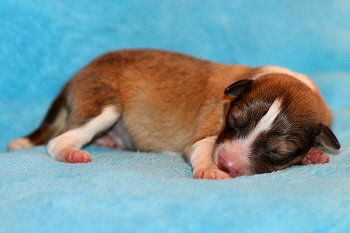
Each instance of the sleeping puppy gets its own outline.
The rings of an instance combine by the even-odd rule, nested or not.
[[[239,176],[270,172],[286,168],[296,164],[323,163],[328,161],[328,157],[319,147],[340,149],[339,143],[329,127],[331,123],[331,113],[313,82],[305,76],[280,67],[265,66],[256,68],[239,65],[220,64],[177,53],[154,50],[125,50],[107,53],[97,58],[77,73],[64,87],[52,104],[40,127],[26,137],[17,139],[9,143],[8,150],[16,150],[46,144],[49,155],[58,161],[73,163],[92,162],[91,156],[81,148],[90,142],[114,148],[153,152],[172,151],[184,154],[191,164],[195,178],[204,179],[224,179]]]

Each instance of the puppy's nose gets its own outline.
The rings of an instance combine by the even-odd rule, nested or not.
[[[228,158],[226,158],[222,156],[221,155],[218,159],[218,167],[219,169],[224,171],[228,173],[234,178],[238,176],[244,175],[244,173],[242,170],[240,173],[239,169],[240,165],[236,163],[238,162]]]
[[[250,148],[248,146],[243,144],[239,141],[232,141],[228,140],[216,147],[214,154],[214,160],[218,168],[225,171],[234,177],[245,175],[251,175],[249,168],[250,164],[250,160],[248,156],[250,152]]]

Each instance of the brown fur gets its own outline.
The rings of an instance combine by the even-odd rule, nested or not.
[[[77,128],[100,114],[104,107],[110,105],[115,106],[128,133],[135,149],[143,151],[174,151],[190,155],[194,143],[206,137],[218,135],[225,125],[225,121],[228,105],[232,99],[224,96],[224,91],[227,86],[238,80],[250,78],[260,69],[239,65],[225,65],[196,58],[178,53],[155,50],[123,50],[104,54],[93,61],[77,73],[67,84],[62,92],[52,106],[41,127],[27,137],[35,145],[47,143],[49,139],[66,130]],[[306,118],[329,126],[331,121],[331,114],[320,94],[314,93],[299,81],[281,78],[281,75],[269,74],[276,76],[271,83],[267,83],[258,90],[261,96],[268,92],[274,91],[277,95],[283,95],[284,91],[281,87],[292,88],[294,94],[286,98],[295,99],[298,104],[289,106],[285,101],[285,106],[295,115],[295,119],[300,120]],[[252,93],[244,98],[257,98]],[[271,94],[265,97],[270,98]]]
[[[76,74],[69,82],[66,89],[68,110],[71,114],[67,122],[68,128],[73,128],[96,116],[100,113],[103,106],[110,104],[116,105],[122,113],[123,122],[131,138],[136,149],[147,151],[173,150],[179,152],[184,152],[185,147],[207,136],[216,135],[221,130],[224,118],[223,110],[225,103],[229,100],[224,97],[223,90],[232,83],[243,78],[249,78],[249,73],[254,72],[253,68],[237,65],[227,65],[206,61],[182,54],[155,50],[126,50],[107,53],[96,59]],[[329,114],[318,116],[329,125]],[[320,106],[326,109],[324,102],[319,97]],[[330,111],[318,111],[323,114]]]
[[[217,134],[221,128],[224,120],[223,110],[224,104],[228,101],[224,97],[223,91],[226,86],[243,77],[251,68],[243,66],[232,66],[213,63],[177,53],[149,50],[128,50],[108,53],[95,60],[76,75],[68,84],[68,104],[71,109],[73,127],[99,114],[102,106],[112,104],[117,105],[122,114],[123,123],[129,134],[136,149],[144,151],[157,151],[170,150],[182,153],[187,145],[205,137]],[[80,82],[84,82],[83,87]]]

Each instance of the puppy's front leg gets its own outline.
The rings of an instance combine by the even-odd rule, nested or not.
[[[215,165],[213,161],[212,155],[216,139],[216,136],[210,136],[212,137],[207,137],[196,142],[192,145],[187,148],[189,149],[185,151],[191,164],[193,169],[194,178],[199,179],[210,179],[215,180],[232,178],[230,175],[218,169]]]

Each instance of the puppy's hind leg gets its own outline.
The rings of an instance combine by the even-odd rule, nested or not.
[[[49,154],[55,159],[62,162],[79,163],[91,162],[92,160],[91,156],[86,152],[80,149],[86,144],[90,142],[96,135],[110,128],[118,121],[121,112],[116,91],[112,86],[102,81],[100,77],[93,76],[89,73],[82,73],[74,77],[70,82],[67,88],[67,107],[69,111],[67,119],[66,127],[62,134],[50,140],[47,147]]]
[[[84,163],[93,161],[91,157],[86,151],[80,150],[82,146],[83,146],[92,140],[95,135],[109,128],[115,124],[120,116],[120,115],[115,105],[106,105],[102,110],[97,116],[87,119],[84,113],[79,118],[79,120],[75,119],[73,121],[75,122],[71,128],[71,129],[49,141],[48,146],[48,152],[50,156],[59,161],[65,162],[76,163]]]
[[[38,145],[42,145],[47,144],[48,141],[62,132],[66,126],[67,121],[68,111],[66,104],[65,94],[66,88],[63,89],[53,102],[50,107],[44,119],[39,127],[27,136],[13,140],[8,145],[8,150],[10,151],[23,149],[32,147]]]

